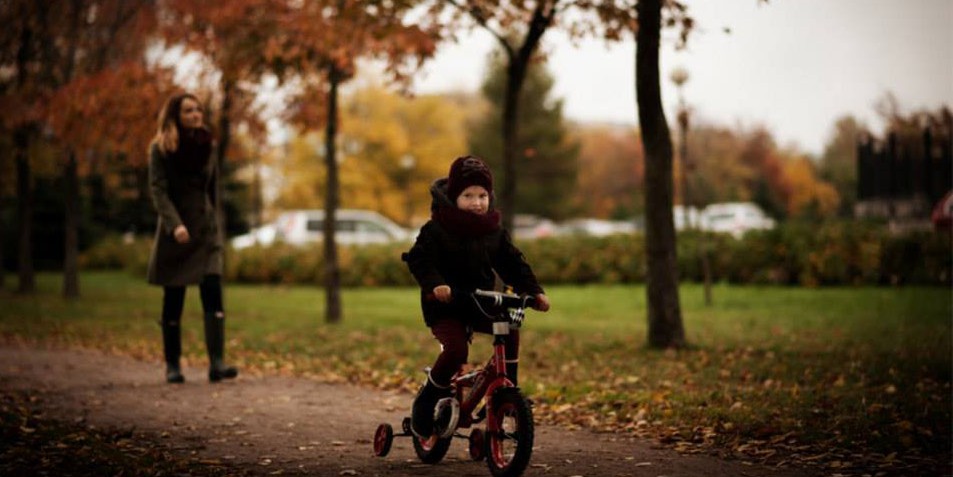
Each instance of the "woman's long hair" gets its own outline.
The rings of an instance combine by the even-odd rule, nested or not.
[[[193,93],[183,92],[171,96],[166,102],[159,114],[157,131],[150,145],[157,145],[160,151],[164,154],[169,154],[174,152],[178,149],[179,143],[179,132],[182,127],[180,120],[180,116],[182,104],[185,99],[190,99],[201,105],[201,103]]]

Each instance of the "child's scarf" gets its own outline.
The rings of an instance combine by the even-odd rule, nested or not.
[[[477,237],[486,235],[501,229],[501,215],[499,211],[494,209],[489,211],[485,214],[478,214],[465,210],[454,207],[437,207],[432,214],[432,218],[449,232],[455,235],[467,237]]]

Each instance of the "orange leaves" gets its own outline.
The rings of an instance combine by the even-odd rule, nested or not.
[[[75,148],[126,152],[133,160],[140,159],[155,129],[154,111],[171,89],[170,73],[162,70],[151,70],[138,61],[131,61],[93,75],[79,77],[55,92],[45,106],[43,114],[57,136]]]
[[[101,99],[94,98],[96,85],[110,71],[124,69],[124,63],[142,58],[145,47],[154,31],[155,11],[153,2],[146,0],[78,0],[74,1],[29,2],[21,1],[10,10],[17,13],[14,18],[4,18],[14,36],[6,38],[4,45],[17,50],[16,64],[4,64],[17,74],[15,84],[8,90],[14,106],[12,113],[16,121],[47,121],[54,131],[70,142],[78,138],[85,140],[83,147],[94,141],[89,137],[111,128],[113,124],[95,126],[93,113]],[[114,85],[102,84],[103,94],[116,93],[106,88]]]

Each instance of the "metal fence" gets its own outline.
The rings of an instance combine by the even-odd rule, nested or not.
[[[918,138],[913,133],[902,136],[890,132],[885,140],[879,140],[869,135],[861,139],[857,144],[858,200],[858,215],[871,216],[884,215],[895,217],[899,215],[920,214],[924,206],[928,209],[940,199],[953,187],[953,135],[948,128],[927,128],[922,129]]]

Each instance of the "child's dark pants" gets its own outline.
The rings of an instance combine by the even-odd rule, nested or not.
[[[448,386],[452,377],[468,359],[469,341],[470,335],[467,325],[461,320],[449,318],[445,318],[436,321],[431,328],[431,332],[442,345],[442,350],[430,372],[431,379],[439,386]],[[519,356],[519,330],[511,329],[505,343],[506,360],[508,364],[508,374],[511,367],[515,376],[515,365]],[[488,320],[479,320],[471,326],[473,331],[492,335],[492,323]]]

